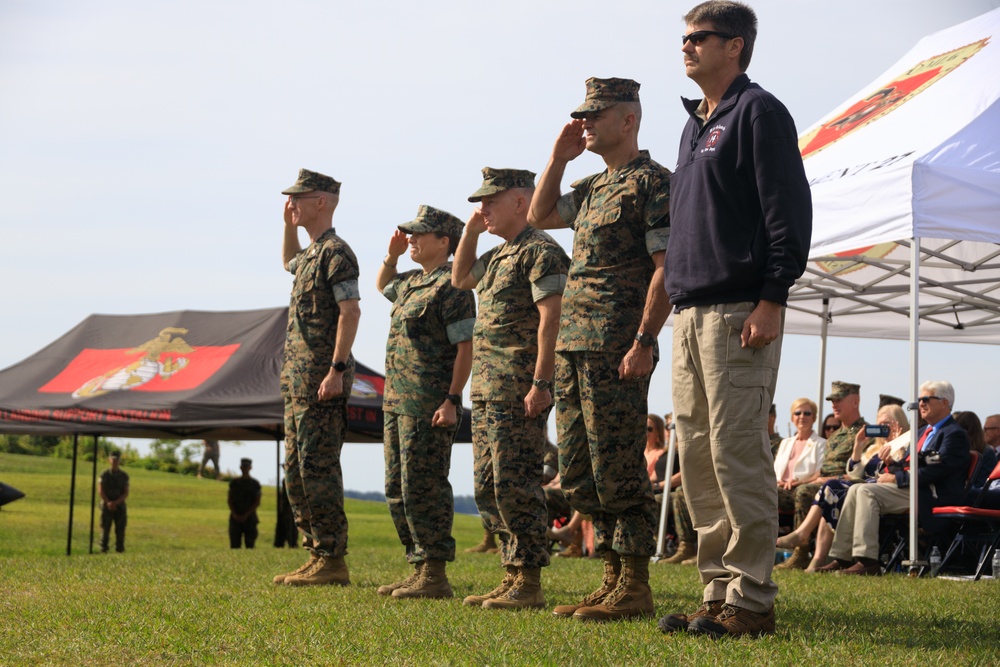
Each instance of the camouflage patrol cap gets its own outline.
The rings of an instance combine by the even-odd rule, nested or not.
[[[471,202],[478,202],[484,197],[499,193],[514,188],[535,188],[535,173],[527,170],[513,169],[497,169],[486,167],[482,169],[483,181],[482,186],[467,199]]]
[[[826,400],[839,400],[849,395],[859,395],[860,391],[860,385],[839,381],[834,381],[832,384],[832,391],[826,398]]]
[[[420,205],[416,218],[413,221],[399,225],[399,229],[407,234],[420,233],[436,233],[460,239],[464,229],[464,223],[454,215],[427,205]]]
[[[881,408],[887,405],[892,405],[903,406],[905,402],[903,399],[897,397],[892,395],[880,394],[879,397],[879,403],[878,407]]]
[[[640,84],[634,80],[617,78],[601,79],[591,77],[586,82],[587,94],[583,104],[570,114],[572,118],[578,119],[583,118],[589,113],[609,108],[619,103],[628,102],[639,102],[639,92]]]
[[[300,169],[298,178],[294,185],[282,191],[282,194],[288,195],[316,191],[322,191],[332,194],[339,195],[341,184],[331,177],[305,169]]]

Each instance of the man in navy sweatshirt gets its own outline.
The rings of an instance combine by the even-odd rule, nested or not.
[[[791,285],[804,271],[811,235],[811,196],[797,144],[796,128],[785,106],[746,76],[758,25],[753,10],[739,2],[713,1],[699,4],[684,17],[687,27],[681,43],[686,74],[702,88],[704,100],[682,100],[690,115],[682,135],[677,168],[671,181],[671,232],[665,265],[665,288],[676,311],[673,327],[673,401],[683,485],[698,538],[698,566],[704,587],[703,604],[696,612],[666,616],[658,623],[664,632],[685,631],[713,636],[757,636],[774,633],[774,600],[778,588],[771,578],[777,527],[776,483],[766,426],[768,409],[773,400],[780,355],[785,306]]]

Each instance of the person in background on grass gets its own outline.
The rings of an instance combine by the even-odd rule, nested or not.
[[[259,522],[256,511],[261,501],[261,484],[249,475],[252,468],[252,460],[248,458],[241,458],[241,476],[230,480],[227,499],[230,511],[229,526],[230,546],[234,549],[239,549],[242,541],[248,550],[254,548],[258,533],[257,526]]]
[[[213,475],[217,478],[219,474],[219,466],[220,446],[218,440],[210,439],[203,439],[203,456],[197,472],[197,477],[202,478],[206,464],[211,461],[213,465]]]
[[[101,500],[101,526],[102,530],[101,545],[101,553],[107,553],[109,546],[109,537],[112,522],[115,526],[116,552],[121,553],[125,551],[125,535],[127,520],[126,500],[130,494],[129,477],[120,467],[120,452],[114,450],[109,457],[110,468],[101,473],[98,485],[98,489]]]

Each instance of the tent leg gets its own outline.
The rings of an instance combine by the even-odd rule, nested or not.
[[[829,318],[829,298],[824,298],[822,302],[823,304],[823,309],[821,321],[821,328],[819,376],[819,386],[818,391],[817,406],[824,406],[824,401],[825,375],[827,355],[827,347]],[[817,416],[817,420],[821,420],[825,419],[821,411]],[[821,435],[826,438],[826,433],[822,432]],[[823,431],[822,423],[819,431]]]
[[[72,463],[71,482],[67,540],[66,553],[67,556],[71,556],[73,524],[73,518],[75,502],[76,478],[78,455],[78,434],[74,432],[73,439],[73,450]]]
[[[281,450],[281,439],[276,437],[276,525],[280,525],[281,521]]]
[[[911,240],[910,275],[910,373],[911,397],[917,398],[919,385],[919,322],[920,318],[919,297],[920,239],[915,237]],[[902,563],[903,567],[909,567],[909,576],[916,577],[926,563],[919,560],[918,527],[918,459],[916,449],[918,435],[916,427],[910,429],[910,514],[909,537],[909,560]],[[912,412],[916,410],[917,404],[915,400],[908,405]],[[916,425],[915,413],[911,418],[911,424]]]
[[[665,550],[665,537],[667,522],[669,505],[671,493],[670,482],[673,473],[676,448],[676,442],[675,427],[672,423],[668,426],[669,440],[665,473],[665,481],[662,500],[657,538],[657,550],[651,561],[656,562],[667,557]]]
[[[99,436],[94,433],[93,450],[92,483],[90,529],[89,548],[88,553],[93,554],[94,536],[95,506],[97,478],[98,441]]]

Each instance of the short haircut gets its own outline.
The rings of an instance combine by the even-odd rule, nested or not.
[[[633,102],[620,102],[613,107],[618,110],[622,117],[630,113],[634,114],[637,131],[641,123],[642,115],[641,103],[637,101]]]
[[[947,400],[950,408],[954,410],[955,391],[951,383],[946,381],[928,381],[921,384],[918,391],[922,394],[925,390],[933,393],[934,396]]]
[[[743,3],[727,0],[709,0],[698,5],[689,11],[684,17],[687,24],[692,25],[709,23],[719,32],[737,36],[743,38],[744,44],[739,61],[740,72],[745,72],[748,68],[751,60],[757,32],[757,18],[753,9]]]

